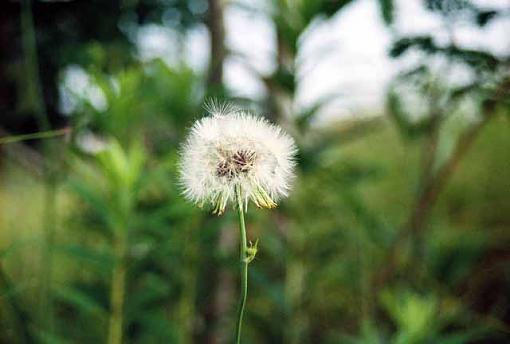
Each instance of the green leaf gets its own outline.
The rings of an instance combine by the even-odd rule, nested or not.
[[[484,327],[474,327],[476,328],[466,330],[451,334],[444,335],[437,338],[436,343],[441,344],[461,344],[473,342],[477,339],[481,339],[488,331],[488,329]]]
[[[393,0],[379,0],[379,3],[382,16],[385,23],[388,26],[392,24],[394,20],[394,5]]]
[[[403,38],[395,42],[390,50],[390,56],[394,58],[398,57],[404,54],[408,50],[412,47],[417,47],[424,51],[429,52],[433,52],[437,50],[434,44],[432,37],[428,36],[416,36],[414,37],[409,37]]]
[[[60,246],[55,246],[55,250],[58,252],[64,253],[82,261],[90,263],[100,268],[101,271],[105,272],[109,272],[113,264],[113,260],[111,255],[106,253],[100,252],[84,246],[76,245],[58,245]]]
[[[482,27],[486,26],[488,23],[498,15],[498,12],[497,12],[493,10],[484,10],[486,11],[481,11],[477,13],[476,17],[476,21],[479,26]]]
[[[57,288],[55,291],[55,295],[58,299],[74,306],[81,311],[103,318],[106,318],[107,312],[94,298],[79,290],[74,288]]]
[[[39,330],[37,334],[38,340],[39,338],[38,343],[45,344],[62,344],[71,343],[63,338],[53,333],[43,330]]]

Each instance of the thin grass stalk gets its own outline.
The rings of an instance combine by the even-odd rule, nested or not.
[[[13,332],[12,336],[6,333],[4,338],[8,343],[10,339],[14,343],[26,344],[35,342],[28,328],[25,324],[29,322],[29,315],[21,306],[16,295],[13,291],[13,285],[8,276],[5,272],[1,260],[0,261],[0,306],[3,309],[7,309],[7,316],[11,319],[8,319],[7,323],[12,325]]]
[[[195,304],[197,289],[196,285],[198,276],[199,242],[197,235],[198,233],[196,226],[192,224],[185,233],[185,237],[183,241],[183,249],[184,255],[188,260],[183,273],[183,288],[180,299],[178,310],[179,323],[181,324],[179,331],[179,343],[186,344],[193,343],[193,337],[194,331],[193,320],[195,316]]]
[[[32,133],[28,134],[14,135],[5,136],[0,138],[0,145],[25,141],[29,140],[44,139],[52,138],[65,135],[70,132],[70,128],[61,128],[63,129],[50,130]]]
[[[51,335],[54,331],[54,321],[52,293],[52,271],[55,228],[57,221],[56,203],[57,199],[57,176],[54,166],[55,162],[53,158],[55,147],[45,142],[43,146],[44,155],[47,159],[44,170],[45,176],[45,190],[43,220],[43,245],[40,288],[38,313],[41,330],[47,332]],[[32,2],[28,0],[22,2],[20,22],[22,35],[22,43],[24,55],[24,74],[26,85],[25,101],[29,101],[38,122],[39,128],[46,133],[50,131],[50,123],[47,112],[40,80],[36,35],[32,10]]]
[[[127,245],[127,232],[120,230],[115,233],[113,247],[114,251],[115,261],[112,273],[110,296],[110,313],[108,337],[107,344],[121,344],[123,335],[123,320],[125,291],[125,283],[127,267],[126,263]]]

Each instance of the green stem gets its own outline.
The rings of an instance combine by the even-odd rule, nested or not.
[[[127,242],[126,233],[115,233],[114,244],[115,264],[113,269],[112,276],[110,298],[111,307],[109,323],[108,344],[122,344],[123,320],[123,313],[125,293],[126,264]]]
[[[45,130],[50,130],[50,124],[46,108],[41,84],[39,64],[37,50],[36,31],[34,24],[32,9],[32,0],[24,0],[22,2],[20,24],[21,22],[22,40],[22,44],[24,55],[24,75],[25,79],[24,92],[24,96],[30,103],[39,123],[40,129]]]
[[[44,234],[43,248],[41,260],[43,269],[41,279],[39,306],[39,314],[41,323],[48,332],[53,334],[54,326],[54,313],[52,289],[53,285],[53,250],[55,242],[55,232],[57,224],[57,180],[52,172],[47,172],[47,179],[45,187],[43,228]]]
[[[13,143],[29,140],[51,138],[64,135],[70,131],[67,127],[62,129],[52,130],[33,133],[28,134],[16,135],[0,137],[0,145],[4,144]]]
[[[23,69],[23,91],[22,98],[27,101],[28,108],[34,115],[42,132],[15,136],[0,137],[0,144],[17,142],[25,140],[52,137],[64,134],[67,129],[52,130],[46,107],[41,80],[37,48],[36,29],[34,23],[32,7],[33,0],[22,0],[20,12],[21,38],[24,58]],[[56,162],[56,147],[44,142],[43,151],[46,158],[44,169],[46,181],[45,190],[46,194],[44,212],[44,245],[40,292],[39,322],[43,330],[52,335],[54,331],[54,319],[52,293],[51,289],[53,277],[52,273],[54,237],[57,220],[56,205],[57,197],[58,175],[57,171],[60,171]]]
[[[183,288],[177,312],[178,312],[179,323],[181,327],[181,331],[179,331],[179,339],[177,342],[181,344],[189,344],[193,343],[193,322],[191,321],[194,317],[195,313],[196,285],[198,273],[198,266],[199,242],[197,237],[198,233],[198,227],[194,221],[184,233],[183,256],[188,258],[183,273],[184,288]]]
[[[239,344],[241,339],[241,333],[242,323],[247,294],[248,282],[248,262],[249,264],[247,253],[248,248],[247,245],[246,230],[244,216],[243,200],[241,198],[241,194],[240,187],[237,187],[236,190],[237,208],[239,216],[240,242],[240,252],[241,290],[240,301],[237,315],[236,336],[236,343]]]
[[[13,284],[4,270],[1,259],[0,262],[0,307],[9,311],[7,314],[7,319],[13,328],[12,335],[5,333],[4,339],[8,342],[10,338],[14,342],[22,344],[32,343],[36,340],[32,336],[30,331],[27,325],[30,320],[29,314],[24,310],[22,308],[16,294],[15,295]]]

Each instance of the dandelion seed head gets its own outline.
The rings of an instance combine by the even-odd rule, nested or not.
[[[222,214],[229,203],[235,202],[237,188],[246,207],[250,200],[260,207],[272,208],[282,198],[287,196],[294,178],[294,171],[296,148],[294,140],[279,127],[271,124],[263,118],[254,116],[231,105],[211,102],[206,107],[210,115],[197,121],[193,126],[181,150],[180,178],[184,195],[190,200],[200,206],[210,204],[215,213]]]

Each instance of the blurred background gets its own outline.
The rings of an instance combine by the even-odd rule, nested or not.
[[[283,126],[299,143],[298,177],[293,194],[274,211],[248,210],[248,239],[260,239],[258,256],[250,266],[250,287],[243,336],[243,343],[510,343],[510,3],[506,0],[114,0],[2,0],[0,8],[0,343],[230,343],[238,297],[238,233],[234,210],[218,218],[185,202],[176,181],[179,145],[193,121],[204,115],[203,100],[212,97],[230,100]]]

